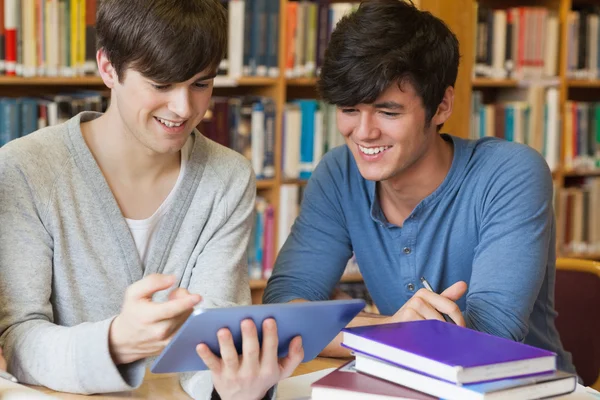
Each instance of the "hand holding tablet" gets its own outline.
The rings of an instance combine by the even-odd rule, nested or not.
[[[242,337],[241,322],[248,319],[254,321],[257,331],[258,342],[262,343],[263,331],[263,321],[270,318],[275,319],[277,334],[277,354],[280,359],[286,357],[293,338],[300,335],[304,352],[303,363],[314,359],[357,314],[364,308],[365,303],[361,299],[259,305],[209,309],[198,309],[193,312],[160,355],[155,360],[151,367],[152,373],[166,373],[204,370],[208,368],[195,349],[201,343],[206,344],[212,353],[221,357],[221,351],[217,332],[223,328],[230,330],[232,340],[238,355],[242,355]]]

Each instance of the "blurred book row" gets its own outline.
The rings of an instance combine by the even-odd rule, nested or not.
[[[526,144],[534,148],[544,156],[551,170],[555,170],[558,166],[560,161],[561,134],[560,121],[559,94],[556,88],[546,88],[542,86],[533,86],[526,88],[511,89],[501,91],[498,96],[489,102],[483,91],[473,91],[472,99],[470,139],[476,139],[488,136],[501,138],[510,141]]]
[[[330,38],[331,33],[341,18],[358,7],[359,2],[335,2],[330,4],[330,0],[303,0],[299,1],[288,1],[286,12],[287,22],[285,36],[285,74],[286,78],[313,77],[317,75],[324,58],[325,50]]]
[[[26,135],[36,130],[50,125],[54,125],[64,122],[81,111],[96,111],[101,112],[106,109],[108,100],[98,92],[87,91],[73,93],[47,96],[35,98],[31,97],[11,98],[0,98],[0,147],[10,141]]]
[[[69,77],[86,74],[96,75],[96,42],[95,19],[97,0],[0,0],[0,9],[4,12],[0,17],[0,74],[28,77],[39,76],[58,76]]]
[[[501,79],[507,78],[522,79],[532,79],[546,77],[555,77],[558,72],[559,34],[559,20],[556,12],[543,7],[513,7],[505,9],[496,9],[487,7],[475,2],[477,20],[475,36],[476,40],[474,76]]]
[[[594,254],[600,254],[600,207],[600,177],[585,177],[568,181],[568,186],[558,192],[557,199],[558,214],[562,216],[562,224],[558,230],[558,243],[563,253]]]

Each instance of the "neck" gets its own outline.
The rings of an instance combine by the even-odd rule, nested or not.
[[[118,176],[121,182],[147,182],[157,180],[162,176],[180,167],[181,151],[173,153],[163,154],[156,153],[144,146],[123,124],[118,112],[110,107],[101,117],[82,124],[81,128],[84,138],[102,171],[106,174]]]
[[[395,210],[395,214],[403,216],[402,220],[408,216],[420,202],[435,191],[441,185],[448,173],[452,164],[454,150],[452,142],[447,142],[436,132],[432,132],[432,142],[424,154],[412,165],[393,178],[378,183],[379,196],[385,204]]]

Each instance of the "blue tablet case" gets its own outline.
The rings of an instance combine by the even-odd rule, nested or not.
[[[196,346],[201,343],[206,343],[214,354],[220,355],[216,332],[222,328],[227,328],[231,331],[237,351],[241,354],[242,344],[240,324],[244,319],[252,319],[257,326],[259,343],[262,339],[262,321],[268,318],[274,318],[277,323],[279,342],[278,351],[279,357],[286,357],[291,340],[296,336],[301,335],[304,349],[304,362],[314,359],[326,346],[365,306],[364,300],[354,299],[352,300],[337,300],[313,302],[291,303],[244,306],[195,310],[186,321],[171,341],[155,360],[150,369],[154,373],[166,373],[207,370],[206,366],[196,352]]]

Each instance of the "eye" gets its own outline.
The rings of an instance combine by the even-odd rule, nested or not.
[[[204,89],[209,87],[209,84],[205,82],[196,82],[194,85],[195,88],[200,89]]]
[[[348,114],[352,113],[356,111],[356,109],[349,108],[348,108],[341,109],[342,113],[347,114]]]
[[[380,113],[387,117],[395,117],[401,114],[399,113],[392,112],[380,111]]]
[[[170,88],[172,86],[168,84],[163,85],[159,84],[151,84],[153,88],[160,91],[164,91]]]

